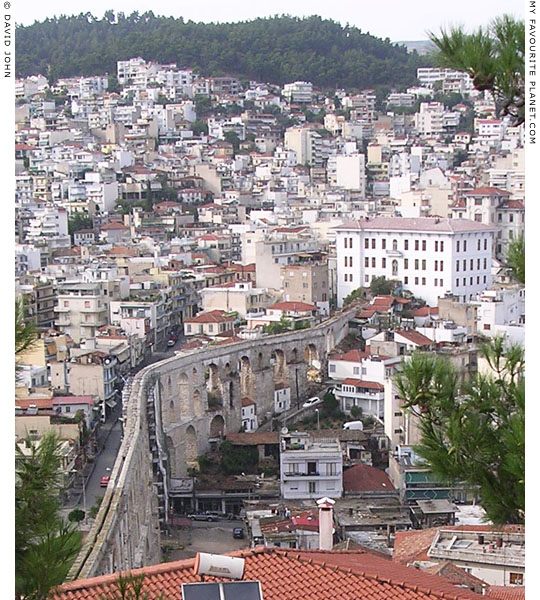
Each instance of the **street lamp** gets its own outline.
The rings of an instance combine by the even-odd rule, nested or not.
[[[320,424],[319,413],[319,409],[317,408],[316,407],[315,411],[317,415],[317,429],[320,430]]]

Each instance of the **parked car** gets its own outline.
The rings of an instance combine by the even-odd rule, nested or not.
[[[187,516],[192,520],[199,521],[208,521],[210,522],[219,520],[218,519],[218,517],[214,515],[205,513],[202,513],[198,514],[191,514]]]
[[[347,422],[343,424],[343,429],[348,430],[363,430],[363,422],[361,421],[350,421],[352,422]]]
[[[244,529],[240,527],[235,527],[233,530],[233,538],[238,539],[243,539],[244,537]]]
[[[316,405],[322,402],[322,401],[319,397],[315,396],[315,397],[310,398],[303,404],[303,408],[308,408]]]
[[[167,347],[173,347],[175,345],[176,341],[177,340],[170,338],[167,342]]]
[[[101,477],[100,482],[100,487],[107,487],[109,483],[110,479],[110,476],[106,475],[105,475]]]

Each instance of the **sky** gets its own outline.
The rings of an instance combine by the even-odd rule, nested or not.
[[[471,28],[486,24],[494,17],[507,13],[523,19],[525,12],[525,2],[520,0],[383,0],[379,3],[368,0],[279,0],[240,1],[236,0],[208,0],[185,2],[174,0],[149,2],[145,0],[95,0],[91,3],[76,3],[76,9],[72,0],[52,0],[48,3],[35,0],[24,2],[20,0],[14,5],[16,22],[25,25],[50,17],[90,12],[99,19],[107,9],[128,14],[136,10],[142,13],[151,10],[157,15],[182,17],[186,20],[209,22],[233,22],[280,14],[288,14],[301,17],[315,14],[325,18],[330,18],[344,25],[348,23],[360,28],[363,32],[394,41],[411,41],[428,39],[427,31],[438,32],[442,26],[461,24]]]

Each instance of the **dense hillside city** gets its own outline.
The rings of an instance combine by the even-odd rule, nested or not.
[[[203,585],[215,585],[216,598],[240,592],[251,598],[381,598],[434,599],[524,598],[524,305],[525,145],[523,123],[512,107],[515,89],[501,111],[501,87],[478,86],[479,74],[433,64],[435,60],[319,17],[258,19],[247,23],[202,25],[173,18],[108,12],[101,21],[88,15],[56,18],[17,29],[17,78],[15,88],[16,473],[17,598],[116,598],[122,586],[145,589],[152,598],[196,598]],[[35,569],[44,548],[49,567]]]

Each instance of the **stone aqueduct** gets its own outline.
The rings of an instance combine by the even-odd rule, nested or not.
[[[111,572],[127,570],[161,561],[160,523],[168,512],[168,487],[170,479],[185,477],[199,455],[207,451],[212,441],[232,432],[239,432],[241,425],[241,398],[248,397],[257,403],[257,414],[262,416],[273,411],[275,383],[290,383],[292,404],[297,400],[297,389],[302,399],[310,377],[317,371],[326,372],[328,352],[349,332],[347,324],[354,307],[350,308],[313,328],[205,349],[167,359],[142,369],[124,389],[123,439],[100,510],[69,575],[69,579],[89,577]]]

